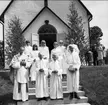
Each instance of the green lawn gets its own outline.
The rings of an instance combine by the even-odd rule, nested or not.
[[[91,105],[108,105],[108,66],[103,66],[105,67],[83,67],[80,71],[80,78],[81,84],[84,88],[84,90],[86,93],[86,95],[89,99],[89,103],[91,103]]]
[[[108,66],[103,66],[105,67],[82,67],[80,70],[80,82],[83,87],[83,88],[86,93],[86,95],[89,99],[89,103],[91,103],[91,105],[108,105]],[[13,86],[9,79],[9,73],[7,72],[0,72],[0,105],[16,105],[16,101],[15,103],[12,99],[12,94]]]

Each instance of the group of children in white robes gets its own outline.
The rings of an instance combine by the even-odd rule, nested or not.
[[[13,99],[16,100],[20,100],[24,101],[28,100],[28,84],[29,78],[28,74],[30,69],[30,74],[31,80],[34,84],[36,81],[36,89],[35,94],[36,92],[36,98],[38,98],[38,100],[43,99],[43,98],[46,99],[49,97],[52,99],[63,99],[62,82],[62,76],[63,72],[62,61],[64,61],[65,60],[67,64],[67,83],[68,83],[67,87],[70,94],[72,100],[72,95],[74,91],[77,99],[78,97],[77,98],[78,87],[79,83],[78,82],[77,76],[79,72],[80,64],[80,60],[78,54],[72,51],[70,53],[70,46],[68,47],[69,53],[65,52],[65,49],[63,46],[60,46],[60,48],[56,49],[56,46],[51,52],[51,60],[49,63],[49,52],[48,47],[44,44],[46,44],[45,41],[42,41],[43,46],[38,49],[36,45],[33,46],[33,50],[32,52],[30,46],[28,51],[26,46],[24,51],[24,49],[22,49],[22,53],[17,54],[12,60],[11,65],[16,71],[16,75],[15,77],[14,84]],[[76,69],[77,72],[73,73],[68,69],[72,64],[73,66],[73,68]],[[50,90],[49,92],[48,85],[48,78],[50,75]],[[77,80],[77,83],[73,85],[73,83],[74,81],[74,84]],[[61,50],[63,50],[64,53],[63,54]],[[76,85],[76,88],[72,88],[75,87]],[[72,44],[71,47],[73,47]],[[28,41],[27,43],[29,43]],[[73,82],[71,81],[73,80]]]

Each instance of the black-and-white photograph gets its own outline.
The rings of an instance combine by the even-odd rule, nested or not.
[[[108,1],[106,0],[0,0],[0,105],[108,105]]]

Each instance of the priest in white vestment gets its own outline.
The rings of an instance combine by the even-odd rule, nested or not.
[[[30,69],[30,75],[32,83],[35,84],[36,80],[36,63],[39,59],[39,52],[38,47],[35,43],[33,46],[33,52],[32,50],[31,55],[32,61],[33,59],[32,65]]]
[[[13,57],[12,62],[11,60],[11,65],[14,69],[16,72],[16,74],[14,80],[13,96],[13,99],[16,100],[20,100],[24,101],[28,100],[28,69],[26,68],[30,67],[31,63],[31,59],[24,53],[24,49],[22,46],[21,49],[20,53],[19,53]]]
[[[73,46],[69,45],[69,48],[67,52],[66,58],[67,66],[68,64],[67,71],[67,87],[68,91],[70,94],[70,99],[75,98],[80,99],[80,98],[77,93],[79,88],[79,69],[81,65],[80,58],[79,59],[79,54],[75,51]]]
[[[62,83],[62,69],[60,64],[60,60],[59,62],[57,55],[53,54],[52,56],[53,60],[50,62],[49,71],[51,76],[50,77],[50,98],[53,99],[63,99]]]
[[[46,45],[46,41],[44,40],[41,41],[41,46],[39,48],[40,53],[42,54],[45,59],[49,60],[49,49]]]
[[[44,98],[46,100],[47,100],[49,96],[48,87],[48,71],[49,65],[47,59],[44,59],[42,54],[39,54],[39,60],[37,62],[37,66],[36,70],[37,74],[36,81],[36,99],[37,97],[39,101],[40,100]]]

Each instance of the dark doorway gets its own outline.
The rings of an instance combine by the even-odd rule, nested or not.
[[[38,32],[39,36],[39,45],[43,39],[44,40],[46,41],[46,45],[49,47],[49,51],[51,51],[53,48],[53,44],[56,40],[57,31],[55,27],[53,25],[49,24],[49,20],[45,20],[45,24],[39,28]]]

